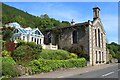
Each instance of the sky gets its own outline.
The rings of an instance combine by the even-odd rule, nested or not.
[[[116,2],[4,2],[4,3],[17,8],[36,16],[40,16],[42,14],[47,14],[52,18],[54,18],[61,21],[67,21],[71,22],[71,21],[73,18],[76,23],[81,22],[82,22],[90,20],[92,21],[93,19],[93,10],[92,8],[96,6],[97,6],[101,9],[100,13],[100,17],[103,24],[104,28],[106,32],[107,41],[110,42],[108,43],[114,42],[118,43],[118,3]]]
[[[0,0],[2,2],[118,2],[120,0]]]

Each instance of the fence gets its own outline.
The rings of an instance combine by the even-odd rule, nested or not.
[[[43,49],[48,49],[57,50],[58,48],[58,46],[56,45],[52,45],[50,42],[50,45],[46,45],[44,44],[42,45]]]

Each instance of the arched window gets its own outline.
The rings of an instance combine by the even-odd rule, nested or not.
[[[95,43],[97,47],[97,37],[96,28],[95,30]]]
[[[100,50],[99,53],[99,61],[101,61],[101,56],[102,58]]]
[[[103,47],[103,34],[101,32],[101,36],[102,44],[102,49]]]
[[[98,59],[97,50],[96,53],[96,63],[98,63]]]
[[[77,31],[75,31],[77,30],[73,31],[73,43],[77,43]]]
[[[98,29],[98,45],[100,48],[100,29]]]
[[[104,63],[104,55],[102,51],[102,60]]]

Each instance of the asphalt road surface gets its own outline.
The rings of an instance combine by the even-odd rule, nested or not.
[[[67,77],[65,78],[116,78],[120,77],[120,68],[118,68],[118,65],[116,65],[106,68],[98,70],[87,72],[76,75]],[[119,65],[120,65],[120,64],[119,63]]]

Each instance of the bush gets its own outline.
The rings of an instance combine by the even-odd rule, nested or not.
[[[2,71],[1,72],[3,73],[1,73],[3,77],[4,78],[9,77],[7,78],[11,77],[14,77],[19,76],[19,71],[18,73],[16,69],[15,71],[14,65],[16,64],[12,57],[0,57],[0,61],[2,61]]]
[[[15,77],[19,76],[19,72],[16,70],[15,70],[13,65],[7,62],[3,62],[2,65],[2,76]]]
[[[37,59],[39,58],[40,54],[40,53],[42,50],[42,46],[40,45],[36,45],[36,43],[34,42],[27,42],[27,45],[31,47],[33,50],[34,58]]]
[[[23,40],[17,40],[16,48],[20,46],[25,45],[28,43]]]
[[[79,57],[84,57],[88,62],[89,60],[89,54],[83,53],[85,54],[79,54]]]
[[[112,60],[113,58],[113,57],[110,53],[109,55],[109,60]]]
[[[40,45],[38,45],[34,42],[25,42],[22,40],[18,40],[17,47],[18,48],[20,46],[28,46],[32,48],[33,49],[33,53],[32,51],[34,59],[38,59],[40,55],[40,53],[42,50],[42,46]]]
[[[3,50],[2,53],[2,57],[6,57],[10,56],[10,52],[6,51],[8,50]]]
[[[40,52],[40,56],[42,59],[55,60],[63,60],[70,59],[70,57],[73,57],[69,55],[71,54],[67,51],[63,50],[42,50],[41,54]]]
[[[71,58],[76,59],[79,57],[74,53],[70,53],[70,59],[73,59]]]
[[[21,45],[23,46],[19,46],[14,52],[14,59],[17,61],[28,61],[33,59],[33,49],[30,47],[26,45]]]
[[[72,53],[73,53],[77,54],[78,58],[84,57],[85,59],[89,61],[89,56],[90,55],[86,54],[86,50],[85,50],[83,45],[77,44],[73,44],[72,47],[67,48],[69,47],[64,47],[64,49]]]
[[[79,58],[81,59],[76,59],[62,60],[48,60],[40,59],[31,61],[29,65],[31,68],[33,73],[47,72],[52,71],[50,70],[55,70],[59,68],[69,68],[78,67],[82,67],[86,66],[86,62],[85,58]]]

